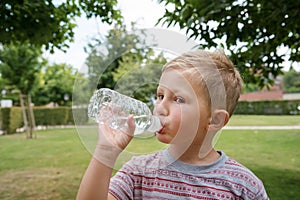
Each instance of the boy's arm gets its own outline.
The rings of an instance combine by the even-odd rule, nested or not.
[[[116,199],[108,193],[109,185],[113,167],[116,160],[119,155],[122,151],[128,145],[132,138],[135,127],[135,123],[133,117],[131,116],[127,119],[128,128],[126,132],[119,131],[110,128],[104,124],[100,124],[99,127],[98,143],[94,152],[93,157],[81,182],[77,196],[77,200],[95,199],[99,200],[106,199]]]
[[[95,158],[92,158],[92,159],[84,176],[81,183],[77,196],[77,200],[83,200],[87,199],[91,200],[96,199],[94,200],[109,199],[115,199],[112,195],[108,194],[108,190],[111,176],[112,172],[112,168],[111,168],[100,162]]]

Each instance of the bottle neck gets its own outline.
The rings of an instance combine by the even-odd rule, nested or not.
[[[151,121],[150,125],[147,130],[151,132],[155,132],[161,129],[162,127],[160,120],[157,116],[152,115],[151,117]]]

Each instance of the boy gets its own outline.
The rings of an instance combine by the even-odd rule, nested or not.
[[[220,129],[224,127],[233,113],[238,100],[241,89],[241,78],[231,62],[222,52],[211,53],[199,50],[186,53],[172,60],[164,66],[157,91],[157,100],[155,104],[153,113],[161,119],[162,127],[156,134],[158,140],[169,145],[167,149],[148,155],[134,157],[119,170],[115,176],[111,178],[112,168],[117,157],[128,144],[132,138],[135,126],[132,115],[127,119],[128,129],[124,132],[109,128],[105,123],[99,125],[99,140],[93,158],[82,181],[77,198],[82,199],[204,199],[269,199],[262,183],[251,171],[232,159],[226,156],[224,152],[214,150],[212,142],[213,138]]]

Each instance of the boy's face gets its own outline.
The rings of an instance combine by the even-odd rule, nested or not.
[[[171,144],[181,144],[190,146],[192,144],[201,145],[207,132],[210,119],[210,109],[204,94],[200,88],[196,86],[193,82],[188,80],[188,77],[182,75],[182,72],[178,70],[165,70],[162,74],[157,91],[157,100],[154,107],[154,114],[160,117],[163,127],[157,134],[158,140],[164,143]]]

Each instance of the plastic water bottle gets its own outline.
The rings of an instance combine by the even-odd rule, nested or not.
[[[146,104],[142,102],[127,96],[121,94],[113,90],[106,88],[101,88],[94,93],[90,100],[90,103],[88,107],[88,116],[92,119],[98,123],[108,123],[110,127],[114,129],[125,130],[127,126],[127,121],[129,114],[134,116],[136,126],[134,134],[135,135],[142,133],[146,130],[152,132],[158,131],[162,127],[160,121],[158,117],[153,115],[150,110]]]

